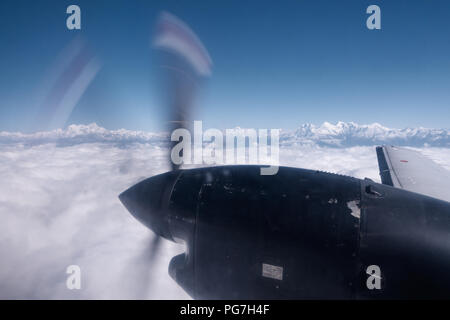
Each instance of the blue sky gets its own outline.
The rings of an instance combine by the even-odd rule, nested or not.
[[[162,129],[160,82],[156,55],[149,44],[156,20],[161,10],[167,10],[185,21],[197,34],[208,50],[214,63],[212,76],[207,80],[198,96],[196,118],[204,121],[204,127],[228,128],[237,126],[259,128],[294,128],[303,123],[350,121],[361,123],[377,122],[394,127],[419,126],[449,128],[450,113],[450,1],[406,1],[395,0],[383,1],[343,0],[339,1],[295,0],[273,0],[155,1],[133,0],[45,1],[1,0],[0,6],[0,131],[27,131],[39,128],[35,115],[42,101],[42,84],[58,56],[73,38],[81,34],[102,63],[102,68],[88,88],[71,114],[68,123],[95,123],[110,129],[122,128],[154,131]],[[82,30],[75,31],[66,29],[66,7],[71,4],[80,5],[82,13]],[[382,30],[367,30],[365,9],[373,3],[381,6]]]

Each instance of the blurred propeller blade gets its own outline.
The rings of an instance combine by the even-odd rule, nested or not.
[[[155,259],[160,249],[161,243],[161,237],[157,235],[155,235],[150,245],[150,252],[149,259],[150,269],[155,263],[156,265],[156,259]]]
[[[163,62],[162,67],[163,75],[166,80],[166,90],[167,106],[164,110],[169,110],[168,119],[168,132],[172,132],[180,128],[188,128],[188,124],[191,120],[194,109],[193,104],[198,85],[201,79],[211,75],[211,71],[212,61],[205,47],[193,31],[182,21],[170,13],[162,12],[158,20],[155,37],[153,43],[154,47],[160,51]],[[177,170],[180,166],[171,161],[171,166],[172,170]],[[178,141],[169,143],[173,147]]]
[[[156,32],[153,42],[154,48],[158,49],[163,60],[162,69],[166,84],[165,91],[168,100],[164,104],[163,112],[168,110],[167,128],[170,133],[179,128],[187,128],[193,113],[193,103],[197,87],[201,79],[211,74],[212,61],[207,51],[195,33],[182,21],[170,13],[162,12],[158,20]],[[136,258],[138,267],[135,273],[137,277],[135,285],[138,298],[147,297],[151,280],[152,273],[157,263],[157,257],[164,238],[173,241],[169,226],[168,206],[172,189],[180,173],[176,171],[180,166],[171,161],[170,154],[171,149],[179,141],[170,141],[169,160],[172,171],[146,179],[133,186],[119,195],[120,200],[132,215],[156,234],[149,244],[144,247],[144,252]]]

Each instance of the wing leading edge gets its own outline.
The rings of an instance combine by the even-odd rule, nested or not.
[[[450,202],[450,171],[440,166],[430,159],[415,151],[409,149],[390,146],[382,146],[376,148],[381,179],[383,184],[389,185]]]

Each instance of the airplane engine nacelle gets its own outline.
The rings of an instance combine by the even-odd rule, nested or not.
[[[260,166],[223,166],[170,172],[144,180],[123,193],[120,198],[133,215],[156,233],[170,240],[186,243],[187,252],[173,258],[169,266],[169,273],[176,282],[194,298],[213,299],[315,299],[397,298],[441,296],[450,292],[450,282],[444,272],[450,261],[450,210],[445,202],[365,180],[310,170],[282,167],[275,176],[260,175]],[[426,290],[431,282],[434,293]]]

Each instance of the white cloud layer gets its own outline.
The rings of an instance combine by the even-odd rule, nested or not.
[[[158,252],[155,262],[150,269],[148,255],[153,234],[134,219],[120,203],[118,194],[144,178],[167,171],[166,150],[156,145],[147,143],[120,143],[98,142],[63,144],[56,143],[28,144],[21,142],[0,144],[0,275],[0,298],[15,299],[105,299],[109,298],[174,299],[189,298],[168,275],[167,268],[171,257],[183,251],[182,247],[166,241]],[[339,148],[329,148],[313,146],[283,147],[280,151],[280,161],[282,165],[323,170],[362,178],[367,177],[380,182],[374,146]],[[80,265],[82,273],[82,290],[68,290],[65,283],[67,278],[66,267],[73,264]],[[450,170],[450,148],[422,148],[417,149]]]

